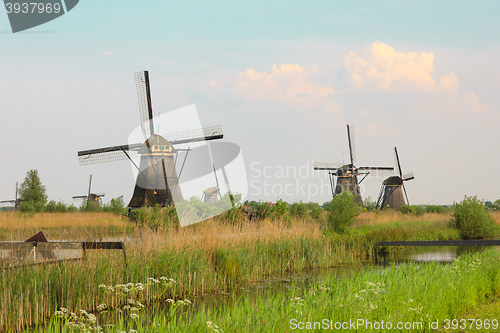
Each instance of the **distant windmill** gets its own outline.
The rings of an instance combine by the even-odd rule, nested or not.
[[[398,210],[402,204],[406,204],[403,196],[403,192],[406,198],[406,203],[410,204],[409,202],[406,190],[404,186],[404,182],[414,179],[413,172],[403,175],[396,146],[394,149],[395,153],[395,158],[399,174],[399,176],[393,176],[386,179],[384,181],[382,184],[378,200],[377,201],[377,208],[383,209],[387,208],[391,208],[395,210]],[[403,188],[402,192],[401,188]]]
[[[359,185],[371,171],[390,171],[395,169],[391,167],[357,167],[354,165],[355,161],[354,136],[354,129],[352,125],[347,125],[347,130],[350,159],[350,164],[338,164],[319,162],[314,162],[313,166],[314,170],[325,170],[329,171],[330,183],[332,187],[332,195],[335,196],[345,191],[349,191],[355,194],[357,202],[363,204],[361,195]],[[360,180],[358,180],[358,176],[362,174],[366,175]],[[334,187],[334,177],[337,176],[337,183]]]
[[[106,195],[103,193],[95,194],[91,192],[92,175],[90,175],[89,184],[88,194],[87,195],[79,196],[74,196],[73,199],[82,199],[86,200],[87,205],[92,204],[90,203],[95,204],[98,206],[100,206],[101,202],[101,197],[103,197]]]
[[[221,196],[219,186],[217,175],[215,170],[215,166],[213,164],[213,168],[216,182],[216,187],[210,187],[203,191],[202,200],[204,202],[213,205],[217,204]]]
[[[78,152],[80,165],[84,165],[119,160],[129,159],[138,170],[134,192],[128,206],[134,208],[144,206],[154,206],[158,204],[162,206],[169,206],[183,199],[175,166],[176,159],[174,159],[178,151],[189,151],[189,149],[176,149],[173,145],[205,140],[223,139],[222,126],[216,126],[193,130],[160,135],[154,132],[149,76],[147,71],[135,73],[135,75],[139,104],[142,131],[145,139],[143,143],[115,146]],[[131,158],[140,156],[140,163],[139,168]],[[186,153],[183,164],[187,157]]]
[[[8,200],[0,201],[0,203],[9,203],[13,205],[15,210],[17,210],[18,206],[21,202],[19,198],[18,200],[18,182],[16,182],[16,183],[15,200]]]

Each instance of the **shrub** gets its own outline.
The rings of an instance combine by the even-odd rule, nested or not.
[[[404,204],[400,206],[399,211],[400,213],[404,214],[415,215],[417,216],[422,215],[425,213],[425,209],[421,206]]]
[[[301,201],[300,202],[296,202],[291,204],[289,208],[289,211],[292,216],[294,216],[298,218],[305,218],[309,211],[307,205]]]
[[[50,200],[45,207],[45,211],[47,212],[56,213],[62,213],[67,212],[68,209],[65,203],[61,201],[60,201],[56,203],[55,200]]]
[[[335,196],[334,198],[327,207],[329,212],[328,216],[327,223],[329,227],[337,232],[342,233],[346,231],[353,223],[356,217],[361,213],[361,209],[356,202],[356,197],[350,192],[343,192],[340,194]]]
[[[372,201],[371,197],[368,196],[364,201],[364,204],[367,211],[375,211],[377,206],[377,203],[374,201]]]
[[[436,213],[443,214],[448,212],[449,210],[449,209],[443,206],[435,205],[428,205],[425,210],[426,210],[427,213]]]
[[[454,211],[452,224],[460,231],[460,234],[463,239],[481,239],[486,237],[495,235],[496,232],[497,234],[498,228],[492,216],[489,214],[488,209],[484,205],[483,201],[479,200],[476,196],[470,197],[465,196],[464,200],[456,205]]]

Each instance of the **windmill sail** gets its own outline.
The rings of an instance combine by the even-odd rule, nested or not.
[[[138,98],[140,115],[141,127],[146,139],[150,137],[154,132],[154,128],[152,120],[153,118],[152,109],[150,88],[148,71],[144,71],[135,73],[136,86]]]

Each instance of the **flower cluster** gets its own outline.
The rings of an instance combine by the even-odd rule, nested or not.
[[[211,330],[215,332],[218,332],[223,333],[224,331],[217,325],[211,321],[207,321],[207,329]]]
[[[97,324],[97,319],[95,315],[84,310],[80,310],[80,312],[78,315],[74,312],[70,312],[65,308],[61,307],[58,311],[55,311],[54,316],[65,321],[68,327],[73,330],[80,330],[85,333],[89,332],[102,332],[102,328]]]

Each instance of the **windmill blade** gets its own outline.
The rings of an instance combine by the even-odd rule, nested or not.
[[[334,171],[340,168],[342,165],[341,163],[337,163],[321,162],[313,161],[313,169],[316,170],[330,170]]]
[[[139,106],[141,127],[146,139],[150,137],[154,132],[152,108],[151,99],[149,77],[148,71],[136,72],[135,75],[136,84]]]
[[[198,129],[178,132],[164,134],[163,137],[169,141],[170,141],[172,145],[188,143],[194,142],[207,141],[218,139],[222,139],[223,137],[222,127],[219,125],[208,127]]]
[[[358,167],[357,170],[362,172],[365,171],[369,171],[371,175],[371,177],[376,177],[374,178],[391,175],[394,169],[393,167]]]
[[[88,197],[90,198],[91,190],[92,174],[91,173],[90,177],[89,182]]]
[[[356,161],[355,149],[354,130],[354,126],[348,124],[347,126],[348,140],[349,145],[350,161],[353,166]]]
[[[116,146],[109,147],[89,150],[81,151],[78,152],[79,163],[82,167],[82,165],[88,165],[92,164],[108,162],[113,161],[124,160],[128,158],[124,153],[123,150],[128,150],[131,157],[138,157],[138,151],[142,144],[138,143],[137,144]]]
[[[398,168],[400,178],[403,178],[402,172],[401,168],[398,154],[397,149],[398,148],[394,147],[395,153],[396,165]]]
[[[413,172],[409,172],[411,173],[408,173],[404,175],[403,174],[402,180],[404,181],[408,181],[414,179],[414,177]]]
[[[84,195],[80,196],[73,196],[73,199],[86,199],[89,197],[87,195]]]
[[[405,194],[406,200],[408,205],[410,205],[406,190],[404,185],[404,181],[402,184],[402,186]]]

